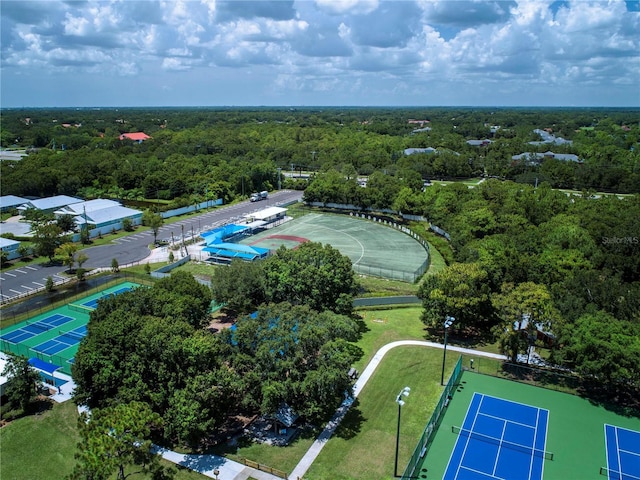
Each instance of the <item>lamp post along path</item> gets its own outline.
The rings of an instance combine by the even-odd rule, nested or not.
[[[441,382],[441,386],[445,385],[444,384],[444,374],[446,357],[447,337],[448,330],[450,326],[455,322],[455,318],[451,316],[446,316],[444,324],[444,339],[443,360],[442,367]]]
[[[405,403],[402,397],[408,397],[411,389],[408,386],[403,388],[399,394],[397,395],[396,402],[398,405],[397,431],[396,440],[395,461],[394,468],[394,477],[398,477],[397,476],[399,449],[400,424],[401,416],[401,408]]]

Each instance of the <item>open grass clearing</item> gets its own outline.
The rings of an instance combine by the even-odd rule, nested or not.
[[[76,406],[71,400],[61,404],[51,403],[51,408],[40,414],[23,417],[11,422],[0,429],[0,478],[8,480],[31,480],[41,478],[62,479],[71,473],[75,464],[74,456],[80,439],[77,428],[78,411]],[[163,465],[172,467],[177,470],[176,480],[197,480],[208,478],[200,474],[180,467],[161,459]],[[134,474],[127,478],[145,480],[151,480],[151,475]],[[127,468],[127,473],[138,472],[135,466]],[[110,478],[116,480],[115,474]]]
[[[336,433],[328,442],[305,476],[307,480],[339,479],[350,480],[393,479],[398,406],[395,401],[397,395],[406,385],[412,389],[401,412],[401,427],[398,470],[402,472],[441,394],[440,377],[442,357],[442,350],[415,346],[393,348],[385,357],[346,416]],[[457,355],[447,355],[447,370],[451,371],[457,359]]]

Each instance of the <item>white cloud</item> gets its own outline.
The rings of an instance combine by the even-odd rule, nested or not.
[[[209,0],[92,0],[81,2],[3,0],[1,15],[3,82],[2,99],[22,104],[38,95],[16,79],[28,75],[38,78],[61,72],[95,81],[129,75],[137,78],[180,75],[182,80],[211,76],[228,90],[260,74],[264,94],[282,100],[283,91],[298,92],[295,98],[308,103],[354,102],[371,97],[417,103],[428,100],[438,90],[441,99],[474,99],[474,95],[495,93],[496,87],[527,104],[536,104],[532,91],[561,91],[584,102],[592,101],[594,93],[601,89],[603,99],[619,98],[623,105],[640,82],[640,12],[629,11],[624,1],[467,0],[455,1],[418,0],[414,1],[352,0],[223,1]]]
[[[373,12],[378,7],[379,3],[377,0],[316,0],[316,4],[318,9],[332,15],[343,15],[348,13],[358,15],[367,14]]]

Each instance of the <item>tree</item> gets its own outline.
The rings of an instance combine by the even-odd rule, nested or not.
[[[419,288],[418,295],[422,300],[424,309],[421,320],[429,327],[440,327],[446,316],[453,316],[456,320],[454,328],[464,328],[470,326],[482,327],[492,318],[487,272],[477,263],[454,263],[443,270],[432,276],[428,276]]]
[[[241,314],[251,313],[266,300],[265,291],[265,275],[261,262],[245,262],[241,260],[235,260],[227,267],[219,267],[214,270],[211,282],[213,297],[218,303],[225,303],[227,308],[232,311]]]
[[[142,224],[151,228],[154,236],[154,244],[157,244],[157,235],[159,230],[163,223],[163,218],[160,214],[152,212],[148,209],[143,213],[142,220]]]
[[[76,258],[76,262],[78,266],[79,269],[81,269],[83,265],[89,258],[85,253],[81,252],[80,252]]]
[[[6,395],[9,402],[13,408],[18,408],[25,412],[27,411],[30,404],[36,395],[37,391],[37,386],[41,381],[40,375],[30,364],[27,357],[23,356],[18,356],[9,354],[6,365],[1,374],[8,377],[8,382],[6,386]]]
[[[50,293],[51,292],[53,291],[55,287],[53,279],[51,276],[48,276],[46,280],[45,286],[45,290]]]
[[[349,317],[328,311],[317,312],[304,305],[294,306],[288,303],[262,305],[255,316],[245,317],[237,322],[235,331],[224,331],[219,338],[230,347],[227,356],[231,367],[238,373],[242,386],[243,404],[249,408],[259,408],[262,414],[273,414],[284,401],[298,413],[316,422],[324,418],[341,402],[351,385],[348,373],[350,365],[362,355],[361,350],[349,343],[357,339],[358,327],[355,321]]]
[[[76,225],[75,220],[73,215],[69,214],[63,214],[57,218],[55,222],[58,227],[60,227],[61,231],[65,233],[68,232],[74,232],[76,229]]]
[[[28,257],[31,253],[31,248],[26,245],[21,243],[18,247],[17,250],[18,255],[22,258]]]
[[[120,270],[119,264],[116,258],[113,258],[111,262],[111,269],[112,273],[118,273]]]
[[[124,218],[122,222],[122,224],[123,230],[128,232],[133,231],[133,223],[131,219],[129,218]]]
[[[502,285],[502,292],[492,297],[492,304],[501,321],[494,329],[498,337],[501,349],[512,361],[517,362],[519,353],[528,352],[535,341],[538,329],[551,334],[554,325],[560,326],[559,315],[553,304],[550,294],[545,285],[538,284],[531,282],[525,282],[517,285],[506,283]]]
[[[582,315],[574,324],[567,324],[561,333],[561,340],[565,345],[560,353],[565,364],[576,370],[577,372],[611,388],[624,385],[640,388],[640,366],[638,362],[640,355],[640,328],[639,323],[617,319],[603,311],[595,313]]]
[[[76,257],[75,256],[78,250],[78,245],[71,243],[66,243],[55,249],[55,254],[61,256],[62,258],[63,265],[67,266],[69,271],[71,271],[76,261]]]
[[[283,247],[279,248],[275,254],[263,262],[263,267],[265,274],[265,290],[267,301],[276,303],[289,302],[295,305],[306,305],[317,311],[323,311],[327,309],[337,313],[348,314],[352,311],[352,298],[356,288],[356,282],[350,259],[331,246],[313,242],[306,242],[294,250],[289,250]]]
[[[35,245],[35,250],[38,255],[48,257],[50,262],[52,261],[57,248],[67,242],[68,238],[62,235],[62,230],[54,223],[38,224],[34,229],[33,241]]]
[[[143,402],[132,402],[102,409],[94,409],[90,416],[85,413],[81,413],[78,424],[81,440],[78,445],[77,463],[69,480],[99,480],[111,478],[115,473],[117,480],[124,480],[133,474],[125,474],[125,467],[138,464],[143,472],[152,472],[163,475],[163,478],[172,478],[171,472],[165,472],[159,464],[158,456],[153,452],[152,433],[162,426],[162,419]]]

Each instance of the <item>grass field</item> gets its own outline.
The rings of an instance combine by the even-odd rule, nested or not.
[[[397,395],[406,385],[412,389],[402,410],[398,471],[402,472],[441,394],[440,377],[442,354],[439,349],[412,346],[395,348],[388,353],[351,408],[336,433],[328,442],[305,476],[307,480],[341,479],[348,480],[392,479],[393,475],[398,407],[395,401]],[[457,360],[456,355],[448,355],[446,368],[451,369]]]
[[[52,408],[38,415],[33,415],[16,420],[0,429],[0,444],[1,448],[0,479],[7,480],[62,479],[71,473],[75,464],[74,455],[80,438],[77,429],[77,408],[73,402],[69,401],[62,404],[52,404]],[[180,467],[177,471],[176,480],[199,480],[207,477]],[[132,475],[132,479],[150,480],[152,476]],[[163,466],[176,466],[161,459]],[[133,468],[126,472],[131,473]],[[110,477],[115,480],[116,476]]]

